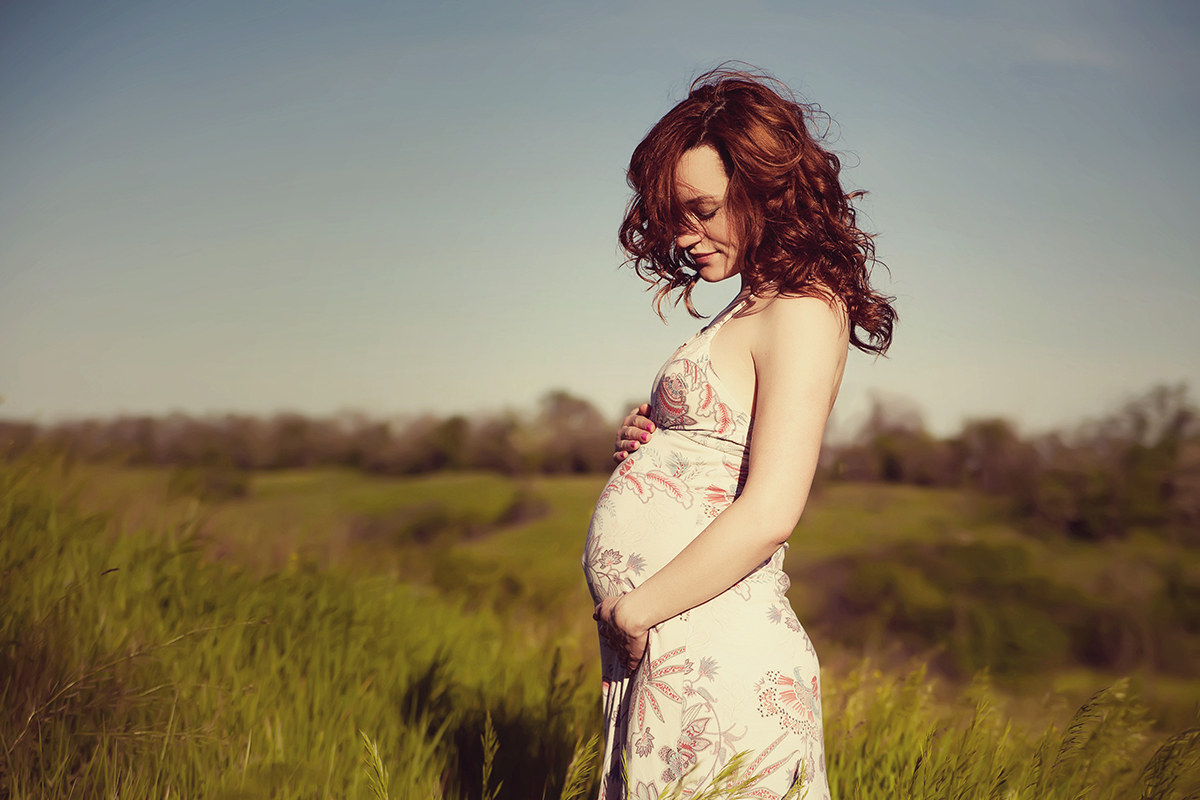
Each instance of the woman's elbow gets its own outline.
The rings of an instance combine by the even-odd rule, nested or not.
[[[790,537],[798,523],[799,515],[790,521],[780,521],[770,527],[767,533],[769,538],[769,542],[777,547],[783,545]]]
[[[746,504],[754,519],[754,528],[759,532],[765,543],[777,547],[787,541],[798,523],[805,503],[781,501],[777,498],[763,498],[756,502],[751,497],[751,502]],[[744,497],[738,500],[748,499]]]

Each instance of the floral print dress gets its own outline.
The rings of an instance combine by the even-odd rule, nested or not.
[[[818,659],[785,594],[790,582],[782,568],[785,545],[735,585],[709,601],[652,628],[643,663],[630,675],[601,637],[606,744],[599,800],[653,800],[682,777],[685,798],[710,783],[736,753],[746,753],[743,765],[755,778],[748,796],[770,800],[779,799],[800,779],[806,800],[828,800],[824,760]],[[657,428],[650,440],[620,463],[598,500],[589,529],[582,563],[594,602],[626,593],[667,564],[739,495],[745,479],[752,417],[731,398],[710,366],[709,342],[742,303],[738,302],[678,349],[656,377],[650,411]]]

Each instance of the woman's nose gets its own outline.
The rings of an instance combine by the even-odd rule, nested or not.
[[[702,236],[697,232],[693,230],[687,230],[678,234],[676,240],[677,246],[681,249],[687,249],[694,246],[701,241]]]

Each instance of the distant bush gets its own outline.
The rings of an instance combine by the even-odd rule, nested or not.
[[[1200,577],[1177,569],[1158,580],[1152,580],[1135,595],[1087,594],[1033,564],[1028,549],[1018,545],[943,542],[928,544],[910,543],[820,563],[798,577],[804,583],[822,591],[823,607],[812,615],[814,629],[853,648],[864,642],[885,642],[913,655],[928,657],[945,674],[963,677],[984,669],[999,677],[1014,678],[1074,665],[1119,672],[1142,668],[1184,676],[1200,676],[1200,622]]]
[[[363,542],[384,542],[394,547],[435,544],[440,541],[447,543],[480,538],[504,527],[523,524],[545,516],[550,510],[549,504],[541,497],[522,489],[515,492],[509,502],[499,508],[493,517],[466,512],[453,504],[431,500],[373,515],[360,515],[352,521],[349,532],[352,540]]]
[[[167,489],[168,495],[173,497],[188,496],[201,500],[212,502],[218,502],[247,498],[250,494],[250,475],[244,471],[225,468],[181,467],[173,470],[168,480]]]
[[[925,430],[919,414],[912,409],[877,401],[865,425],[853,442],[833,449],[825,458],[827,477],[843,480],[878,481],[970,488],[1009,499],[1014,512],[1024,519],[1075,538],[1094,540],[1122,536],[1137,528],[1157,530],[1184,542],[1200,544],[1200,413],[1189,399],[1186,387],[1160,387],[1148,391],[1106,418],[1081,425],[1075,430],[1022,439],[1013,423],[999,418],[968,421],[957,435],[937,440]]]

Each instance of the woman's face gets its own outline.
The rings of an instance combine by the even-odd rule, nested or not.
[[[737,264],[738,246],[726,205],[726,194],[729,182],[721,158],[715,149],[708,145],[702,145],[685,152],[680,159],[676,172],[676,191],[679,199],[689,213],[687,228],[677,235],[676,242],[679,248],[686,250],[698,269],[700,277],[707,282],[718,282],[739,273]]]

